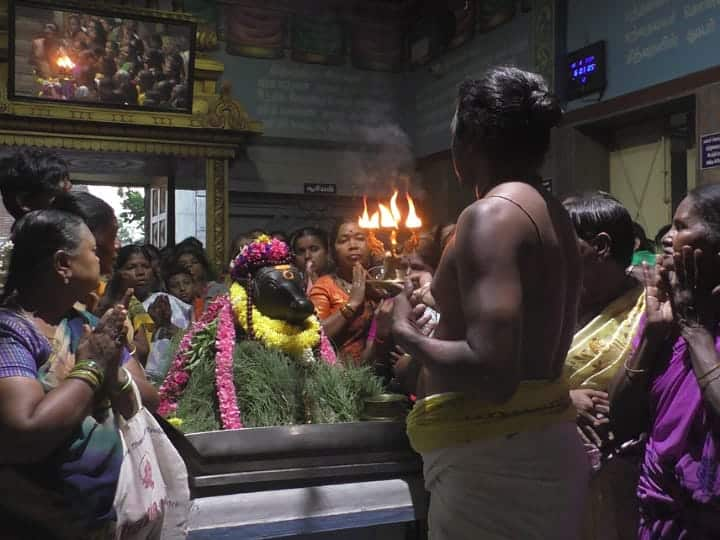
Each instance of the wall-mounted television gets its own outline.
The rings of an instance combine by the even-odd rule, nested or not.
[[[10,2],[9,73],[8,95],[12,99],[58,102],[107,107],[159,110],[190,113],[192,109],[194,53],[196,26],[191,20],[155,17],[107,7],[86,7],[79,3],[32,0],[14,0]]]
[[[566,62],[567,76],[567,99],[571,100],[591,94],[604,91],[607,83],[606,71],[605,42],[599,41],[568,54]]]

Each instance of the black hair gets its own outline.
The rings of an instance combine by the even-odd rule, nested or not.
[[[607,193],[599,191],[566,199],[563,203],[574,225],[578,237],[586,241],[590,241],[601,233],[607,233],[612,239],[611,256],[619,265],[625,268],[631,264],[634,248],[634,234],[632,218],[626,208],[616,199]]]
[[[454,140],[464,145],[478,148],[491,162],[491,166],[507,166],[514,163],[526,164],[533,173],[540,167],[549,148],[551,128],[558,125],[562,117],[562,111],[557,97],[549,91],[547,84],[540,75],[512,67],[498,67],[488,70],[482,79],[467,80],[460,84],[457,101],[457,109],[452,125]]]
[[[5,207],[16,220],[24,214],[16,199],[17,195],[33,195],[44,193],[57,195],[62,192],[61,182],[69,177],[67,162],[55,153],[36,149],[23,149],[0,161],[0,191]]]
[[[163,269],[163,278],[166,284],[174,276],[181,274],[188,275],[192,280],[192,275],[189,269],[185,266],[178,264],[176,261],[171,264],[165,265]]]
[[[296,246],[299,239],[308,236],[313,236],[319,239],[322,245],[329,254],[330,247],[328,234],[322,229],[318,227],[303,227],[293,232],[290,241],[290,246],[293,252],[296,252]]]
[[[106,292],[101,303],[103,309],[110,306],[114,302],[119,300],[125,292],[122,288],[122,278],[119,271],[127,262],[133,256],[140,255],[147,259],[149,265],[152,265],[152,259],[150,254],[144,246],[135,244],[131,244],[123,247],[118,250],[117,257],[115,262],[112,276],[108,282]]]
[[[34,281],[37,277],[36,272],[39,268],[48,268],[55,253],[61,249],[70,253],[77,251],[80,244],[80,234],[85,225],[81,217],[65,212],[49,209],[32,211],[20,218],[14,230],[13,241],[14,245],[10,259],[7,278],[2,295],[2,303],[22,289],[32,286]]]
[[[147,243],[143,245],[143,246],[153,260],[161,261],[161,250],[156,246],[152,244]]]
[[[201,242],[197,239],[193,237],[188,237],[178,244],[175,249],[170,263],[176,265],[182,255],[190,254],[194,256],[203,267],[205,272],[205,279],[209,282],[215,280],[217,276],[213,266],[210,262]]]
[[[637,222],[633,222],[633,227],[634,235],[635,239],[639,240],[640,242],[638,250],[642,250],[652,252],[654,251],[654,246],[652,242],[647,238],[646,233],[643,227]]]
[[[70,192],[63,193],[56,197],[52,204],[53,209],[59,210],[71,213],[78,216],[83,219],[92,233],[94,234],[108,227],[112,226],[116,218],[112,207],[102,199],[86,192]]]
[[[720,184],[708,184],[696,188],[687,195],[690,200],[694,209],[698,212],[707,229],[709,241],[714,245],[720,245]]]

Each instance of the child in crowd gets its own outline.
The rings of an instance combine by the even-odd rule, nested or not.
[[[196,287],[191,273],[187,266],[177,265],[173,265],[165,271],[165,278],[168,292],[172,295],[188,305],[192,306],[196,296]]]

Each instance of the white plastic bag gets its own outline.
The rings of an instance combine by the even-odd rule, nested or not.
[[[117,414],[124,452],[114,504],[117,516],[115,540],[181,540],[187,537],[187,521],[190,505],[187,469],[181,457],[150,412],[140,405],[137,413],[128,420]],[[132,383],[136,403],[142,404],[137,386]]]

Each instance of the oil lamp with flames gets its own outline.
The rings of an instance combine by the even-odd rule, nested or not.
[[[75,62],[63,51],[61,51],[55,62],[58,70],[58,77],[61,87],[62,96],[66,99],[71,99],[74,95],[74,85],[75,87],[73,72],[76,66]]]
[[[394,296],[402,290],[403,277],[399,273],[400,257],[401,253],[412,251],[417,247],[418,239],[417,232],[422,226],[422,220],[418,217],[412,197],[406,193],[407,213],[404,217],[398,205],[399,191],[395,190],[387,205],[379,202],[378,210],[370,215],[368,209],[367,200],[364,196],[364,209],[362,214],[358,219],[358,226],[368,232],[368,241],[372,254],[383,258],[383,266],[371,268],[369,272],[371,278],[366,282],[383,296]],[[377,235],[381,234],[390,241],[388,247]]]

